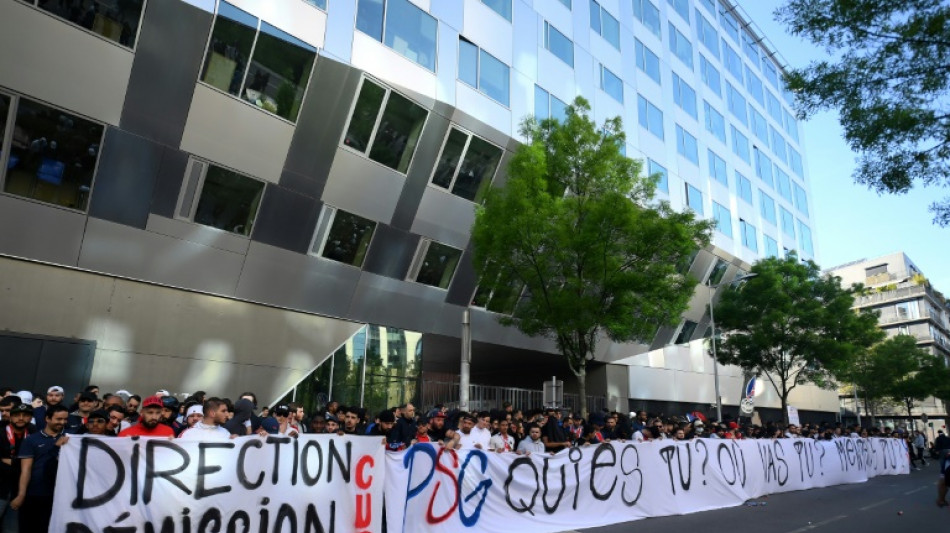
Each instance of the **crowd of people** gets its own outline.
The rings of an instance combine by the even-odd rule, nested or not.
[[[411,403],[370,414],[358,406],[346,406],[334,401],[308,415],[304,406],[295,402],[261,407],[254,392],[243,393],[234,401],[198,391],[181,401],[164,389],[144,397],[124,390],[100,395],[99,388],[91,384],[66,403],[64,388],[52,385],[43,398],[26,391],[0,388],[0,429],[6,438],[0,439],[0,518],[4,531],[46,531],[52,510],[58,452],[71,435],[86,434],[107,437],[161,437],[188,440],[223,440],[249,435],[294,437],[312,433],[378,436],[388,451],[398,451],[418,443],[429,442],[456,449],[475,448],[501,453],[556,453],[566,448],[616,441],[688,440],[698,438],[727,439],[835,439],[845,437],[875,437],[904,439],[908,445],[912,467],[919,470],[918,461],[925,465],[925,449],[930,448],[931,457],[941,457],[941,471],[950,476],[950,453],[950,439],[941,431],[932,444],[923,433],[885,427],[866,428],[835,423],[796,425],[771,422],[761,425],[734,421],[708,421],[700,412],[680,416],[651,415],[644,411],[626,414],[615,411],[592,413],[587,419],[555,408],[519,409],[507,402],[495,410],[468,412],[437,405],[419,414]],[[947,483],[942,480],[937,504],[945,507]]]

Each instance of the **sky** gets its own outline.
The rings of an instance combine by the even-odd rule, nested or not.
[[[941,228],[933,223],[928,206],[934,201],[950,194],[950,189],[916,187],[905,195],[880,195],[853,181],[852,174],[858,157],[845,142],[836,112],[826,112],[815,116],[803,124],[803,141],[811,196],[812,221],[820,266],[824,269],[863,258],[869,259],[897,251],[904,251],[939,291],[950,294],[950,228]],[[791,67],[802,67],[813,61],[829,57],[824,50],[786,32],[785,27],[774,20],[773,12],[785,2],[777,0],[737,0],[739,4]]]

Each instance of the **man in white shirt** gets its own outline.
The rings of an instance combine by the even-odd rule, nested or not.
[[[475,415],[468,413],[463,413],[461,417],[459,431],[459,442],[458,447],[461,449],[469,448],[488,449],[491,436],[488,427],[487,417],[481,417],[483,413],[479,413],[477,425]]]
[[[222,426],[227,421],[229,413],[227,406],[224,401],[218,398],[210,398],[204,402],[202,410],[204,418],[193,426],[184,430],[178,438],[184,440],[219,441],[231,440],[231,433]]]
[[[489,449],[500,453],[503,452],[511,452],[515,450],[514,437],[508,434],[509,424],[508,419],[499,419],[499,432],[490,438],[489,445]]]
[[[529,436],[518,444],[517,451],[520,454],[543,453],[545,452],[545,445],[541,438],[541,428],[535,425],[529,429]]]

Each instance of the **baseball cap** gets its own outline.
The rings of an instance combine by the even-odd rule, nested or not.
[[[168,390],[164,389],[160,389],[154,394],[157,396],[171,396],[171,394]]]
[[[31,392],[24,390],[19,392],[15,394],[20,398],[23,403],[31,403],[33,400],[33,396]]]
[[[48,388],[47,393],[48,394],[54,393],[58,393],[62,394],[64,393],[64,389],[60,386],[52,386]]]
[[[199,414],[203,415],[203,408],[201,404],[196,404],[189,407],[186,412],[186,417],[189,417],[194,414]]]
[[[289,406],[285,404],[280,404],[273,407],[272,412],[275,416],[288,416],[290,412]]]
[[[97,395],[91,392],[84,392],[79,395],[78,401],[98,401],[98,399]]]
[[[26,403],[22,403],[15,406],[11,409],[10,414],[25,413],[32,414],[34,410],[31,404]]]
[[[446,418],[446,414],[441,411],[434,412],[436,413],[431,414],[429,418]]]
[[[387,409],[379,413],[378,418],[381,423],[391,423],[395,422],[395,416],[392,411]]]
[[[271,434],[275,434],[279,432],[280,426],[279,422],[275,419],[271,417],[267,417],[261,422],[261,426],[267,433]]]
[[[162,408],[163,404],[160,396],[154,395],[148,397],[144,399],[141,405],[142,409],[150,407],[155,407]]]

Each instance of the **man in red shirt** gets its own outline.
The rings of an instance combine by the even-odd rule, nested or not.
[[[120,432],[118,437],[144,436],[147,437],[174,437],[174,431],[170,426],[161,423],[163,403],[160,396],[150,396],[143,401],[141,407],[141,411],[138,423]]]

